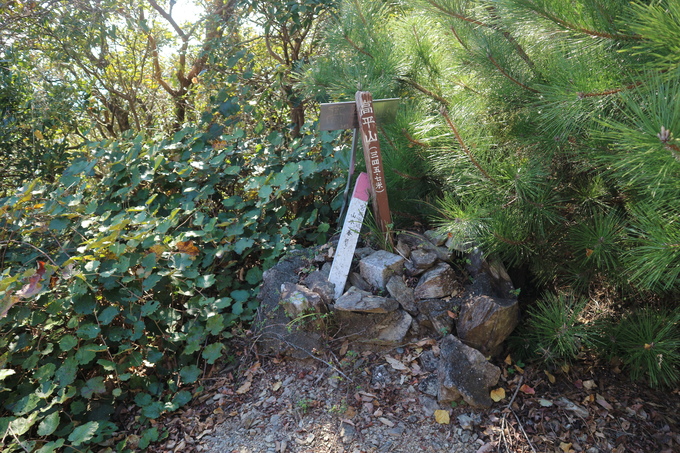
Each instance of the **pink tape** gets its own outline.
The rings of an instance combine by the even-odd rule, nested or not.
[[[364,172],[359,174],[356,182],[353,194],[353,198],[356,198],[361,200],[367,202],[369,198],[369,194],[370,184],[368,175]]]

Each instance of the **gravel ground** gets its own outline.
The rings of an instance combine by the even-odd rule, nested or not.
[[[228,409],[226,420],[201,439],[199,451],[220,453],[339,452],[433,452],[467,453],[487,450],[490,446],[483,441],[476,432],[480,428],[474,421],[481,422],[481,416],[467,407],[466,411],[449,407],[450,423],[442,424],[435,420],[434,411],[440,409],[435,400],[417,389],[419,380],[407,373],[401,373],[386,366],[378,354],[367,354],[345,362],[346,367],[334,369],[319,361],[267,363],[256,368],[236,391],[243,390],[243,385],[249,388],[239,396],[246,396]],[[458,415],[468,429],[462,428]],[[225,394],[224,401],[232,396]]]

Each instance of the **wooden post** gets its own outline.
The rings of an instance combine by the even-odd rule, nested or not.
[[[373,213],[379,228],[384,233],[388,233],[388,227],[391,223],[391,216],[387,194],[381,154],[377,131],[376,117],[373,108],[373,101],[370,93],[361,91],[356,93],[355,97],[358,122],[362,141],[365,161],[371,184],[371,195],[373,203]]]

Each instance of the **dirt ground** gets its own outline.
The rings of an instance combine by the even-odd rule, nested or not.
[[[427,349],[437,353],[436,341],[424,340],[382,352],[356,352],[344,342],[305,361],[260,356],[251,348],[242,352],[238,362],[220,370],[216,367],[201,383],[190,406],[157,422],[167,433],[165,440],[149,448],[159,452],[272,453],[297,452],[331,453],[340,452],[448,452],[452,453],[515,452],[595,453],[600,452],[680,452],[680,389],[651,389],[642,384],[630,382],[615,366],[586,360],[575,366],[550,370],[516,364],[507,356],[496,363],[502,370],[501,379],[491,396],[498,401],[489,409],[475,409],[463,403],[440,407],[432,395],[431,373],[424,370],[420,357]]]

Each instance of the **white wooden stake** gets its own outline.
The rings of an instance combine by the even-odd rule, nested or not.
[[[366,209],[369,197],[370,187],[370,182],[367,173],[361,172],[357,179],[351,200],[348,208],[340,238],[330,272],[329,281],[335,284],[335,299],[338,299],[343,293],[351,265]]]

